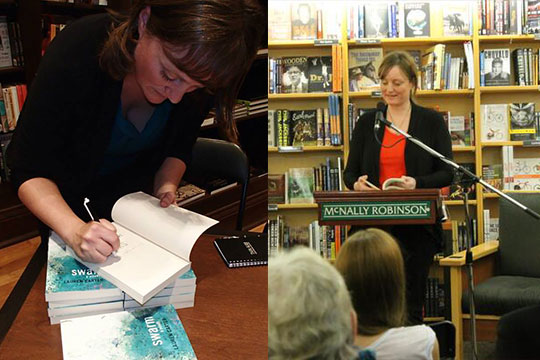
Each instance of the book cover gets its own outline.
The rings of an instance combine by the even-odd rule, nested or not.
[[[125,293],[120,289],[69,255],[62,240],[54,232],[49,239],[48,256],[46,275],[45,292],[45,300],[49,302],[72,302],[72,304],[79,304],[95,302],[90,299],[107,299],[111,300],[124,298]],[[171,289],[175,288],[186,287],[194,288],[196,281],[195,275],[191,269],[189,269],[155,296],[175,293]]]
[[[268,261],[268,243],[267,234],[249,234],[251,235],[234,236],[230,237],[218,238],[214,240],[214,244],[225,263],[229,268],[233,268],[250,266],[267,265]]]
[[[303,56],[297,57],[286,57],[282,58],[283,73],[282,78],[282,85],[283,93],[304,93],[308,92],[308,84],[309,82],[306,74],[307,72],[307,57]]]
[[[291,118],[291,126],[293,141],[292,146],[317,146],[317,110],[290,110]]]
[[[525,0],[525,4],[527,8],[526,11],[526,33],[533,34],[540,33],[540,1],[536,0]]]
[[[364,9],[364,32],[366,38],[384,38],[388,37],[389,28],[388,13],[388,4],[385,2],[377,2],[373,3],[365,4]]]
[[[482,116],[481,139],[484,142],[493,142],[508,141],[508,130],[509,126],[508,117],[508,104],[481,104]]]
[[[291,11],[289,2],[275,1],[268,2],[268,41],[291,40]]]
[[[268,204],[281,204],[285,203],[285,174],[268,174]]]
[[[307,61],[308,65],[308,92],[330,92],[332,89],[332,56],[321,56],[319,57],[308,57]]]
[[[430,37],[430,8],[428,2],[419,2],[417,3],[404,3],[404,13],[405,33],[405,37]]]
[[[382,190],[404,190],[403,186],[405,182],[403,179],[399,178],[390,178],[386,180],[385,180],[383,184],[382,185]]]
[[[380,86],[380,80],[377,74],[377,70],[382,62],[383,54],[382,48],[355,48],[349,50],[349,91],[359,91]]]
[[[471,179],[466,175],[460,171],[454,169],[453,172],[454,174],[452,184],[450,185],[450,189],[448,199],[451,200],[463,200],[463,182],[466,182],[469,186],[471,183]],[[459,163],[461,166],[474,174],[476,173],[475,168],[475,163]],[[470,186],[470,191],[468,194],[469,199],[476,199],[475,185]]]
[[[484,57],[485,86],[499,86],[510,85],[511,82],[510,77],[511,72],[510,67],[510,49],[483,49]]]
[[[292,40],[312,40],[317,38],[317,21],[315,4],[310,2],[293,2],[291,5],[291,24]]]
[[[313,195],[314,181],[314,172],[313,168],[288,168],[288,195],[289,203],[313,203],[314,201]]]
[[[102,358],[111,359],[136,359],[140,358],[149,359],[197,359],[190,342],[176,311],[171,304],[166,306],[118,312],[108,314],[83,317],[61,322],[62,349],[64,360],[77,360]],[[84,328],[84,335],[80,330]]]
[[[160,207],[158,199],[141,192],[136,192],[121,197],[114,205],[112,211],[113,224],[116,228],[120,239],[120,246],[116,256],[109,256],[105,262],[97,264],[83,261],[78,258],[71,248],[67,248],[72,256],[107,280],[114,284],[142,304],[156,294],[190,267],[189,259],[191,250],[196,241],[205,230],[217,223],[217,221],[176,206],[172,206],[165,208]]]
[[[491,165],[482,165],[482,178],[489,184],[499,190],[503,190],[503,164],[493,164]],[[485,193],[490,191],[485,188],[483,190]]]
[[[448,116],[448,126],[452,141],[452,145],[457,146],[471,146],[473,136],[471,136],[471,132],[474,131],[472,126],[472,119],[467,116]]]
[[[175,201],[178,206],[184,205],[188,203],[204,196],[206,192],[202,189],[195,185],[182,181],[179,187],[176,191],[176,197]]]
[[[467,36],[471,35],[470,29],[471,25],[471,20],[469,4],[468,2],[463,2],[456,1],[445,3],[443,7],[443,36]]]
[[[530,140],[534,140],[536,136],[535,107],[535,103],[510,103],[510,125],[509,130],[510,140],[515,141]]]
[[[277,134],[277,130],[276,128],[277,126],[275,110],[268,110],[268,146],[271,147],[277,146],[276,138]]]

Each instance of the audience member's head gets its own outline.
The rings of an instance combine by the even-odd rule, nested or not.
[[[269,328],[268,337],[269,359],[354,359],[358,354],[353,345],[355,334],[355,317],[345,283],[335,268],[309,248],[299,247],[289,252],[270,259],[268,270],[268,318]]]
[[[403,326],[405,321],[405,286],[404,263],[398,243],[387,233],[379,229],[370,228],[370,229],[358,231],[348,238],[340,250],[336,262],[336,267],[343,276],[350,292],[354,308],[358,317],[358,333],[362,335],[376,335],[390,328]]]

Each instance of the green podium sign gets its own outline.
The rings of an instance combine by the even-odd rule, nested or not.
[[[421,189],[419,190],[384,191],[368,191],[360,192],[356,191],[336,192],[315,192],[314,197],[319,206],[319,222],[323,225],[335,225],[339,224],[362,225],[416,224],[436,223],[442,203],[439,189]]]

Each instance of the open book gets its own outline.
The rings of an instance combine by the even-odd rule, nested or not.
[[[145,302],[185,272],[190,269],[190,252],[196,241],[205,230],[217,223],[217,221],[182,208],[171,206],[164,208],[160,207],[158,199],[141,192],[126,195],[119,199],[115,204],[112,211],[113,224],[116,228],[120,239],[120,247],[117,252],[116,256],[111,255],[104,263],[97,264],[80,260],[72,249],[68,247],[70,255],[122,290],[141,304]]]
[[[404,185],[404,180],[400,178],[388,178],[382,185],[382,190],[404,190],[403,183]]]

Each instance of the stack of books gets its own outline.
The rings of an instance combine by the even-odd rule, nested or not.
[[[45,298],[48,303],[48,313],[51,324],[58,324],[61,320],[72,319],[89,315],[94,315],[127,310],[132,310],[172,304],[175,309],[190,307],[194,306],[196,283],[196,277],[191,269],[181,275],[145,303],[141,304],[114,285],[100,276],[90,269],[73,258],[66,250],[65,245],[57,235],[53,234],[49,240],[48,258],[46,279]]]

